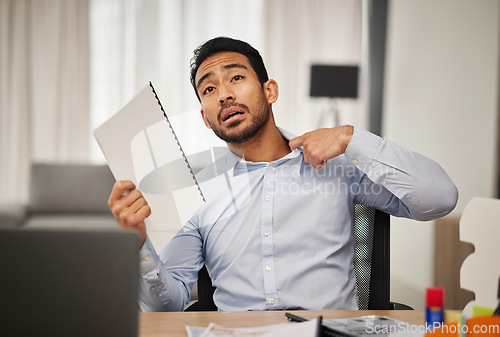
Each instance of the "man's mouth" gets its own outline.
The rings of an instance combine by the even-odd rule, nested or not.
[[[244,111],[240,108],[235,106],[231,106],[223,111],[221,118],[222,122],[225,122],[234,117],[238,115],[240,115],[244,114]]]

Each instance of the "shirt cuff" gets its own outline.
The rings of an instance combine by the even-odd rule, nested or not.
[[[347,161],[351,163],[365,173],[369,171],[370,166],[378,151],[383,138],[364,130],[354,127],[354,132],[348,145],[345,152],[345,157]]]
[[[158,257],[151,242],[147,236],[145,242],[139,251],[140,267],[140,272],[143,276],[155,270],[158,270],[158,263],[160,262]]]

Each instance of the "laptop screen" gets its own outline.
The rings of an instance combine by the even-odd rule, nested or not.
[[[137,336],[138,326],[138,295],[139,277],[138,264],[139,238],[135,232],[116,230],[95,230],[91,231],[50,229],[42,230],[4,230],[0,230],[0,264],[1,276],[0,297],[2,301],[0,312],[0,336]]]

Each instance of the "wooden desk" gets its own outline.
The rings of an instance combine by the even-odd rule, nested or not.
[[[186,325],[207,327],[211,322],[229,327],[240,327],[261,326],[286,322],[285,311],[256,311],[254,312],[183,312],[161,313],[140,313],[139,318],[139,337],[159,337],[170,336],[175,337],[179,336],[186,337],[187,335],[185,328]],[[291,313],[308,318],[314,318],[321,314],[325,319],[334,318],[346,318],[370,315],[375,315],[388,316],[403,321],[415,324],[425,324],[425,318],[424,311],[416,311],[410,310],[406,311],[385,311],[291,311]]]

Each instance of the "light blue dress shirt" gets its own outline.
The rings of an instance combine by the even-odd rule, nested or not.
[[[197,272],[205,263],[215,287],[214,300],[220,310],[274,310],[298,308],[307,309],[358,309],[353,259],[354,249],[353,224],[353,210],[356,203],[372,206],[392,215],[426,221],[446,215],[455,207],[458,195],[456,187],[446,173],[436,162],[368,132],[356,128],[344,155],[331,159],[321,169],[315,169],[305,162],[301,147],[275,162],[248,162],[231,152],[200,172],[197,179],[207,201],[158,256],[148,238],[141,251],[141,273],[140,306],[145,311],[182,311],[190,299],[190,290],[197,278]],[[284,130],[280,130],[286,139],[294,138]]]

